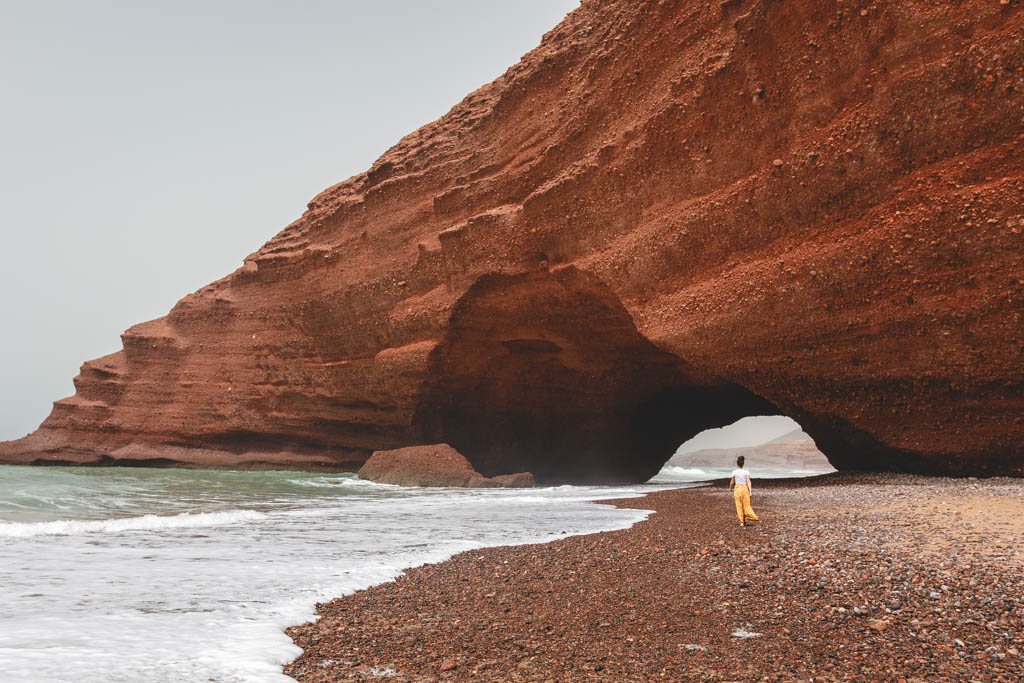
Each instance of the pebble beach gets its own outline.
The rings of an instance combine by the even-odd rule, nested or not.
[[[751,500],[762,521],[740,529],[725,482],[606,503],[654,511],[647,519],[626,530],[565,538],[545,544],[489,548],[461,553],[446,561],[411,569],[395,580],[317,606],[319,620],[287,631],[304,653],[285,668],[285,674],[306,682],[349,680],[614,681],[683,680],[708,681],[1018,681],[1024,677],[1024,489],[1015,479],[951,479],[898,475],[834,474],[799,480],[756,480]]]

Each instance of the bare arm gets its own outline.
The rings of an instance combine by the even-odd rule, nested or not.
[[[735,481],[735,476],[731,477],[729,485],[729,490],[731,491],[733,488]]]

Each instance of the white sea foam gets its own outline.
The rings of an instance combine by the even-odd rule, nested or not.
[[[204,513],[186,513],[170,516],[160,516],[151,514],[135,517],[98,520],[61,520],[31,523],[11,522],[0,522],[0,537],[19,538],[38,536],[61,536],[94,533],[118,533],[130,531],[147,531],[216,526],[256,521],[267,517],[264,513],[248,510],[232,510],[231,511]]]
[[[351,489],[363,489],[394,490],[404,488],[400,486],[380,483],[358,477],[346,476],[342,477],[311,479],[289,479],[289,483],[302,487],[324,488],[337,487],[341,487]]]
[[[666,465],[661,470],[650,482],[655,483],[690,482],[708,481],[718,479],[729,478],[733,469],[732,465],[721,467],[708,466],[704,467],[685,467],[673,465]],[[751,468],[754,479],[769,479],[820,475],[833,470],[825,469],[789,469],[777,467],[773,468]]]
[[[691,478],[707,478],[715,476],[702,468],[690,468],[670,465],[662,468],[661,473],[680,477]]]
[[[647,517],[647,511],[592,504],[595,499],[634,496],[657,487],[571,487],[477,490],[406,488],[377,484],[345,475],[304,474],[293,472],[207,472],[176,470],[38,468],[0,468],[0,639],[0,679],[82,683],[195,681],[288,683],[280,668],[300,652],[282,629],[313,618],[316,603],[395,578],[408,567],[443,560],[457,552],[487,546],[547,541],[573,534],[625,528]]]

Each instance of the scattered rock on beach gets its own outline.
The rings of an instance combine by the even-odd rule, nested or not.
[[[535,486],[533,475],[528,472],[509,474],[486,478],[476,471],[464,456],[448,444],[435,444],[375,452],[357,473],[359,477],[381,483],[405,486],[495,488],[526,488]]]
[[[615,502],[617,506],[657,511],[651,517],[627,530],[567,538],[546,544],[491,548],[459,554],[448,561],[409,570],[397,580],[319,606],[320,621],[288,630],[304,653],[285,673],[308,683],[366,680],[346,662],[359,662],[394,671],[394,681],[459,680],[543,681],[764,680],[1024,680],[1024,570],[1019,542],[1024,524],[1024,499],[1018,481],[992,479],[975,482],[907,476],[831,475],[810,480],[760,484],[753,506],[768,523],[736,534],[732,496],[723,486],[667,492]],[[438,671],[447,659],[458,664],[453,670]]]
[[[867,622],[867,626],[873,630],[881,632],[886,630],[889,626],[889,622],[885,620],[879,619],[872,619]]]

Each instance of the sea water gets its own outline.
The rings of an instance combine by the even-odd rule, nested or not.
[[[690,485],[704,473],[666,472],[647,485],[612,487],[559,487],[528,489],[421,489],[379,485],[348,475],[287,472],[238,472],[165,469],[0,467],[0,681],[94,682],[289,681],[281,667],[300,653],[282,629],[314,618],[315,603],[392,579],[407,568],[444,559],[457,552],[478,547],[548,541],[570,535],[625,528],[645,518],[649,512],[595,504],[596,500],[637,496],[652,490]]]
[[[667,464],[651,482],[664,484],[676,482],[684,482],[707,481],[718,479],[728,479],[736,468],[733,463],[719,466],[684,467]],[[830,466],[824,463],[821,467],[814,469],[803,469],[771,468],[760,466],[755,469],[752,474],[754,480],[761,479],[796,478],[821,475],[836,471]]]

